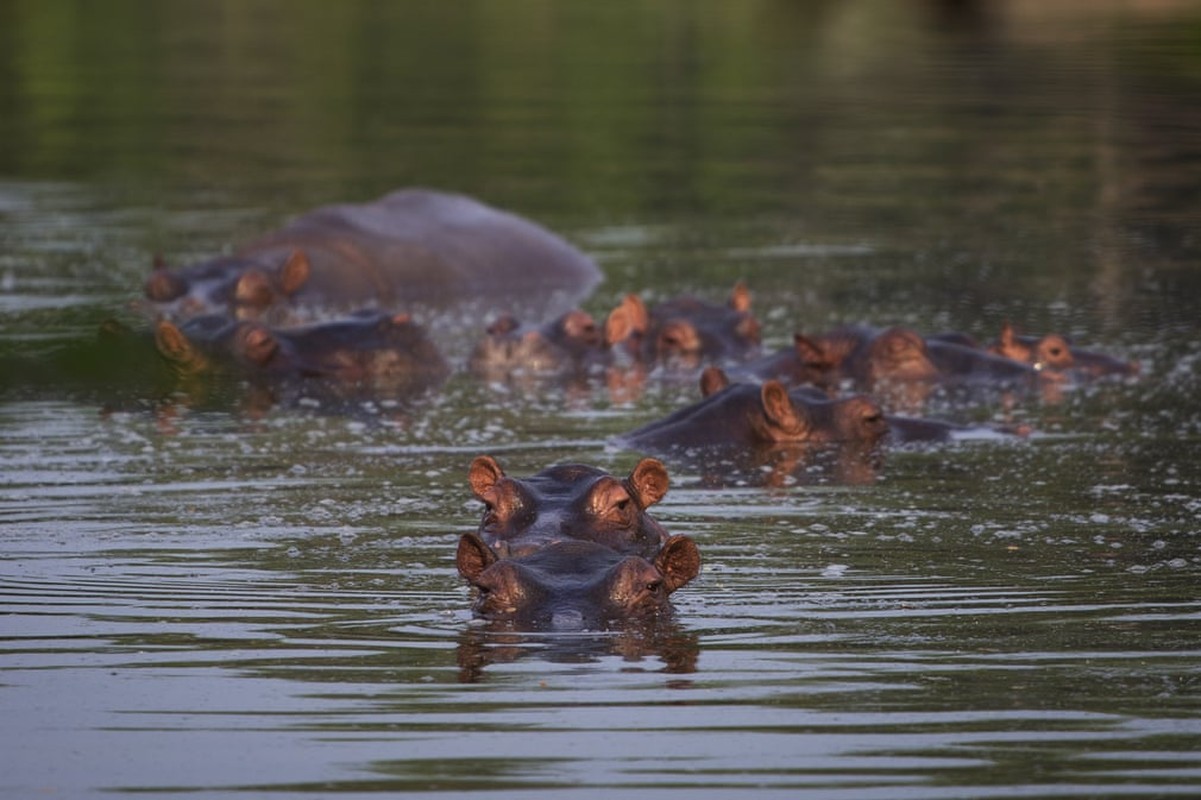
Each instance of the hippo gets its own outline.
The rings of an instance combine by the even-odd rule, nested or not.
[[[649,311],[637,295],[627,295],[605,320],[605,345],[619,350],[636,361],[665,363],[686,368],[699,368],[703,363],[744,361],[757,355],[761,342],[761,327],[751,311],[751,296],[745,285],[738,282],[725,305],[711,303],[689,295],[678,297],[656,305]]]
[[[670,612],[669,596],[698,576],[701,560],[697,546],[688,536],[674,535],[665,539],[653,558],[625,553],[598,542],[578,539],[557,540],[523,555],[501,556],[477,533],[462,534],[455,556],[459,573],[478,590],[473,609],[485,618],[512,620],[535,629],[568,630],[590,630],[635,618],[663,617]]]
[[[733,472],[750,466],[766,473],[765,477],[776,482],[799,467],[811,468],[829,462],[841,482],[863,483],[874,479],[879,464],[878,451],[883,443],[905,444],[1015,434],[1028,435],[1029,429],[963,425],[940,420],[883,413],[875,400],[860,394],[834,400],[817,387],[802,386],[789,389],[777,381],[732,383],[723,370],[710,366],[701,375],[702,400],[618,438],[618,444],[656,453],[694,455],[704,452],[707,465],[720,463]],[[711,476],[708,483],[729,483]]]
[[[591,367],[606,363],[601,332],[592,316],[579,309],[573,309],[550,321],[538,326],[523,325],[512,315],[502,315],[487,328],[485,336],[474,348],[468,362],[471,372],[490,378],[505,378],[517,375],[558,375],[587,373]]]
[[[620,437],[620,441],[633,447],[675,451],[705,448],[741,448],[789,443],[823,444],[852,443],[873,446],[888,432],[888,425],[879,406],[863,394],[834,400],[810,387],[787,388],[778,380],[769,380],[761,384],[739,382],[731,383],[721,369],[711,367],[702,374],[701,383],[704,399]]]
[[[1025,389],[1037,385],[1039,374],[1032,366],[974,347],[972,338],[957,334],[939,334],[926,338],[909,328],[899,327],[878,330],[862,326],[845,326],[817,336],[795,335],[793,346],[747,364],[741,373],[761,379],[777,379],[789,385],[812,384],[835,394],[843,384],[872,393],[890,405],[919,408],[936,389],[975,390],[984,388],[1005,389]]]
[[[232,319],[224,315],[197,316],[179,325],[164,319],[155,325],[155,340],[161,354],[182,375],[196,375],[220,369],[254,380],[319,379],[331,383],[405,392],[435,385],[445,378],[449,370],[440,353],[408,315],[366,310],[341,318],[292,328],[272,328],[259,322]]]
[[[215,311],[233,312],[239,316],[256,316],[282,303],[290,307],[348,310],[369,307],[409,311],[414,306],[446,307],[470,302],[489,306],[515,300],[540,312],[562,310],[583,297],[602,279],[597,264],[560,237],[530,221],[465,196],[426,189],[402,189],[369,203],[323,206],[298,217],[279,230],[244,245],[233,254],[174,270],[157,263],[145,285],[145,295],[161,312],[178,318]]]
[[[1090,379],[1108,376],[1133,376],[1139,374],[1139,365],[1135,362],[1126,361],[1100,352],[1075,347],[1063,336],[1053,333],[1039,337],[1018,335],[1010,323],[1006,321],[998,338],[987,347],[989,352],[1029,365],[1047,377],[1058,379],[1070,377],[1078,379]]]
[[[525,479],[507,477],[498,462],[490,455],[479,455],[469,465],[469,482],[474,496],[486,505],[477,534],[501,556],[520,556],[559,541],[593,541],[621,553],[653,558],[669,537],[665,529],[645,511],[666,495],[669,479],[665,466],[654,458],[643,458],[623,481],[600,469],[580,464],[556,465]]]

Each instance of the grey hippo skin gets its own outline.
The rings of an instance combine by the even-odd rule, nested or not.
[[[233,254],[177,269],[158,264],[144,287],[157,312],[177,317],[231,310],[244,317],[283,305],[301,309],[344,310],[371,306],[402,311],[417,307],[445,308],[465,303],[503,310],[520,305],[544,318],[562,312],[587,295],[603,277],[593,261],[562,238],[534,222],[461,195],[424,189],[403,189],[369,203],[326,205],[297,217],[281,229],[248,243]]]

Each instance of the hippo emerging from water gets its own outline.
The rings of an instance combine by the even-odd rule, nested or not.
[[[460,195],[423,189],[404,189],[370,203],[329,205],[306,213],[279,230],[243,246],[232,255],[173,270],[158,265],[144,286],[147,298],[173,317],[231,309],[246,317],[283,303],[293,307],[349,310],[367,306],[406,310],[416,305],[440,308],[472,301],[500,309],[517,302],[543,315],[563,310],[587,294],[602,278],[596,263],[561,238],[533,222]]]
[[[1110,376],[1137,376],[1140,370],[1138,363],[1124,360],[1098,351],[1076,347],[1063,336],[1051,333],[1040,336],[1020,336],[1008,321],[997,340],[989,345],[988,351],[1030,365],[1044,375],[1059,378],[1089,379]]]
[[[689,537],[678,535],[669,537],[654,557],[625,554],[597,542],[581,540],[560,540],[521,556],[502,558],[476,534],[463,534],[455,557],[459,573],[478,590],[474,607],[478,613],[491,619],[511,619],[532,627],[558,629],[590,629],[625,620],[663,615],[670,611],[668,596],[698,576],[701,560],[697,547]]]
[[[809,387],[787,388],[778,381],[770,380],[761,385],[752,383],[730,383],[724,372],[712,366],[703,373],[701,383],[704,399],[625,435],[621,440],[624,444],[654,451],[676,451],[731,448],[740,449],[789,443],[825,444],[848,443],[873,446],[888,433],[889,426],[879,406],[867,396],[858,395],[834,400]]]
[[[637,295],[630,294],[608,315],[604,328],[604,339],[607,346],[639,361],[664,363],[670,366],[697,368],[708,362],[738,362],[757,355],[761,342],[761,328],[751,309],[751,295],[742,282],[736,284],[726,304],[716,304],[686,294],[660,303],[649,310]]]
[[[600,469],[580,464],[556,465],[525,479],[507,477],[494,457],[482,455],[474,458],[469,471],[469,480],[474,496],[486,505],[478,532],[485,542],[503,556],[523,555],[552,543],[568,540],[585,540],[595,542],[622,553],[653,557],[668,538],[668,532],[645,511],[667,493],[669,478],[663,464],[652,458],[641,459],[626,478],[620,479]]]
[[[553,466],[525,479],[508,478],[492,456],[482,455],[472,461],[468,478],[473,492],[486,506],[478,531],[461,536],[456,555],[456,568],[478,591],[474,609],[489,619],[505,619],[540,628],[573,629],[604,627],[610,622],[658,616],[670,611],[668,596],[697,576],[701,557],[694,542],[686,536],[670,535],[645,511],[667,493],[668,477],[664,466],[655,459],[642,459],[623,480],[596,468],[579,464]]]
[[[316,378],[328,384],[385,390],[403,394],[438,384],[448,375],[449,368],[422,328],[404,314],[389,314],[381,311],[365,310],[338,319],[278,330],[256,321],[236,320],[223,315],[206,315],[178,324],[162,319],[155,326],[155,341],[160,353],[182,378],[217,371],[258,382]]]

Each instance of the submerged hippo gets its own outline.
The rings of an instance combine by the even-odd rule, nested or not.
[[[960,425],[940,420],[885,414],[874,400],[861,394],[834,400],[815,387],[785,388],[779,381],[731,383],[722,370],[709,366],[701,376],[702,400],[618,438],[619,445],[680,458],[701,468],[703,482],[714,486],[747,483],[781,485],[794,480],[833,479],[842,483],[868,483],[877,477],[882,443],[942,442],[965,438],[992,438],[1007,434],[1025,435],[1029,430]]]
[[[573,309],[540,326],[523,325],[510,315],[502,315],[487,328],[485,337],[475,346],[468,362],[471,370],[477,374],[491,378],[504,378],[516,375],[558,375],[587,372],[591,366],[603,364],[606,359],[601,332],[592,316],[578,309]]]
[[[226,370],[253,380],[316,378],[332,383],[401,390],[411,390],[434,385],[445,378],[449,369],[435,346],[407,315],[365,310],[339,319],[292,328],[275,329],[258,322],[233,320],[223,315],[204,315],[179,324],[160,319],[154,330],[159,353],[182,375],[195,375],[214,370]]]
[[[669,537],[665,529],[645,511],[666,495],[669,481],[667,471],[659,461],[650,458],[642,459],[625,479],[619,479],[597,468],[578,464],[553,466],[525,479],[507,477],[493,456],[483,455],[474,458],[469,471],[469,482],[475,497],[485,504],[485,511],[477,532],[501,556],[523,555],[549,544],[561,541],[592,541],[620,553],[654,557]]]
[[[751,296],[745,285],[739,283],[734,288],[726,305],[716,304],[690,296],[683,296],[660,303],[649,310],[637,295],[630,294],[608,315],[605,325],[606,346],[619,350],[638,361],[664,363],[694,369],[707,362],[732,362],[745,360],[756,355],[761,343],[761,327],[751,311]]]
[[[233,310],[253,315],[277,304],[347,310],[370,306],[392,309],[417,305],[439,307],[469,302],[495,306],[516,301],[541,313],[565,309],[588,293],[602,278],[596,263],[558,236],[530,221],[460,195],[423,189],[404,189],[369,203],[324,206],[302,215],[279,230],[242,246],[234,254],[175,270],[157,265],[145,286],[146,297],[174,316]]]
[[[1010,323],[1006,322],[998,339],[989,345],[988,351],[1029,365],[1045,375],[1058,378],[1069,377],[1080,379],[1089,379],[1107,376],[1131,376],[1139,374],[1139,365],[1096,351],[1075,347],[1063,336],[1053,333],[1040,336],[1019,336]]]
[[[502,557],[477,534],[467,533],[461,537],[455,558],[459,573],[478,590],[474,608],[480,615],[492,619],[507,619],[536,628],[581,630],[605,627],[608,623],[662,615],[670,612],[669,596],[697,576],[702,562],[697,547],[689,537],[678,535],[668,537],[653,557],[627,554],[591,540],[560,540],[519,556]]]
[[[793,346],[748,364],[743,371],[760,379],[778,379],[790,385],[811,384],[832,390],[847,383],[859,390],[894,394],[901,389],[923,395],[937,387],[966,388],[1022,388],[1034,385],[1039,374],[1032,366],[987,351],[974,345],[970,337],[954,334],[941,334],[927,338],[908,328],[896,327],[881,330],[860,326],[845,326],[817,336],[795,335]]]
[[[846,442],[873,446],[888,432],[888,424],[879,406],[863,394],[834,400],[809,387],[786,388],[780,381],[768,380],[761,385],[752,383],[730,383],[722,371],[711,367],[703,373],[701,382],[704,399],[620,437],[624,444],[653,451],[710,448],[743,448],[788,443],[827,444]]]

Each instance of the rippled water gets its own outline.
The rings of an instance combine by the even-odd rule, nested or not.
[[[1201,789],[1201,502],[1198,305],[1200,16],[1191,4],[913,4],[735,4],[465,4],[459,14],[413,5],[157,4],[6,4],[0,14],[0,242],[0,543],[1,794],[14,797],[130,794],[228,796],[475,792],[851,798],[1194,795]],[[330,408],[303,402],[262,409],[241,396],[165,395],[159,375],[90,368],[89,342],[101,319],[139,320],[127,307],[156,252],[180,262],[218,252],[318,203],[365,199],[406,183],[456,187],[544,221],[598,258],[608,277],[586,307],[600,316],[630,289],[654,298],[689,290],[719,300],[739,278],[750,284],[770,347],[845,320],[992,335],[1007,318],[1031,330],[1057,329],[1143,364],[1139,381],[1081,387],[1064,395],[937,408],[947,418],[1028,425],[1035,433],[888,451],[877,481],[850,485],[823,473],[770,489],[753,480],[713,488],[695,465],[670,463],[673,486],[656,514],[671,531],[692,534],[705,558],[701,577],[675,595],[673,621],[606,632],[513,634],[475,620],[452,552],[480,512],[465,483],[471,457],[491,451],[514,476],[575,460],[626,473],[638,456],[610,441],[694,397],[693,384],[653,375],[641,395],[601,387],[493,386],[457,373],[436,397]],[[438,341],[461,361],[480,320],[438,319]]]

